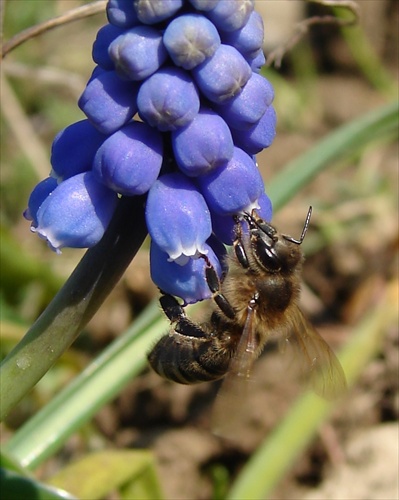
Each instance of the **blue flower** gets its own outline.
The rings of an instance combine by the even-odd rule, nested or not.
[[[232,127],[231,130],[235,144],[252,155],[257,154],[265,148],[269,147],[273,142],[276,132],[276,114],[273,106],[269,106],[257,123],[244,130],[243,129],[237,130]]]
[[[51,152],[51,163],[53,171],[53,176],[60,180],[64,180],[77,174],[89,171],[92,167],[94,156],[106,137],[102,134],[87,120],[83,120],[68,126],[58,133],[53,142]]]
[[[211,293],[205,278],[205,270],[207,263],[201,256],[189,259],[182,265],[174,261],[170,261],[167,253],[163,252],[159,246],[152,240],[150,251],[151,273],[151,277],[153,281],[162,291],[166,291],[173,295],[183,298],[185,304],[189,304],[211,298]],[[204,247],[207,257],[216,270],[219,277],[222,277],[222,264],[209,244],[205,244]]]
[[[132,82],[120,79],[115,71],[97,71],[93,77],[91,78],[79,100],[78,105],[95,127],[101,132],[105,134],[109,134],[114,132],[131,120],[137,111],[137,106],[136,99],[138,88],[137,84]]]
[[[114,63],[110,56],[108,51],[109,47],[114,40],[126,30],[117,26],[111,24],[107,24],[98,31],[96,39],[93,44],[92,53],[92,57],[94,62],[102,68],[106,70],[111,70],[115,69]]]
[[[237,0],[233,1],[229,0],[220,0],[215,3],[215,7],[209,11],[209,17],[214,24],[222,31],[234,31],[242,28],[248,21],[254,7],[254,0]]]
[[[212,56],[220,45],[220,36],[215,26],[205,16],[197,14],[186,14],[178,17],[171,21],[164,33],[163,37],[163,41],[167,50],[175,65],[190,70]]]
[[[107,3],[106,12],[109,23],[118,27],[125,28],[129,28],[134,26],[139,23],[136,10],[134,7],[132,0],[109,0]]]
[[[211,211],[221,215],[232,215],[244,212],[250,212],[256,206],[256,202],[264,191],[264,186],[263,181],[255,162],[249,155],[239,148],[235,147],[232,159],[225,166],[198,177],[198,183],[201,191]]]
[[[264,30],[262,16],[257,12],[253,10],[246,23],[240,28],[236,30],[227,32],[226,30],[222,35],[223,42],[234,47],[243,55],[245,59],[252,59],[257,56],[263,45],[263,32]]]
[[[183,6],[183,0],[133,0],[138,19],[144,24],[155,24],[172,16]]]
[[[102,183],[116,192],[127,196],[138,195],[146,193],[157,179],[162,165],[163,148],[162,137],[160,133],[144,123],[136,121],[132,121],[113,134],[108,137],[98,149],[93,162],[93,171]]]
[[[212,230],[210,212],[204,199],[193,182],[179,172],[162,175],[153,185],[148,194],[146,209],[146,217],[149,233],[152,239],[171,260],[179,260],[180,263],[187,262],[188,257],[197,257],[208,252],[205,246],[206,240],[210,237]]]
[[[184,70],[171,67],[159,70],[143,82],[140,88],[137,98],[137,104],[140,117],[150,125],[155,127],[162,131],[170,131],[185,126],[193,120],[199,110],[200,102],[198,91],[189,73],[185,72]]]
[[[171,138],[173,149],[175,159],[181,171],[188,176],[196,176],[204,174],[214,169],[224,165],[233,157],[234,147],[233,141],[229,127],[220,115],[209,109],[203,108],[195,117],[191,123],[184,128],[180,128],[173,132]]]
[[[245,130],[257,124],[265,113],[267,109],[271,104],[274,98],[274,91],[269,81],[265,78],[256,73],[252,73],[251,77],[240,93],[220,105],[216,108],[221,115],[232,129],[241,130]]]
[[[205,278],[205,266],[212,264],[222,280],[226,262],[224,245],[232,245],[243,214],[254,210],[267,221],[271,220],[272,210],[254,155],[271,144],[275,136],[276,116],[273,106],[274,91],[270,83],[258,73],[265,60],[263,52],[263,23],[260,15],[254,11],[254,0],[109,0],[106,9],[108,24],[101,28],[93,45],[92,55],[96,66],[78,103],[87,118],[65,128],[54,139],[51,158],[52,176],[36,186],[31,195],[25,217],[32,222],[32,230],[47,241],[52,249],[58,252],[64,247],[90,247],[97,244],[107,227],[120,197],[145,196],[145,218],[151,238],[151,274],[154,281],[163,291],[181,297],[186,304],[209,298],[211,294]]]
[[[48,242],[49,246],[59,254],[61,248],[66,247],[84,248],[93,246],[99,242],[112,217],[117,201],[117,195],[95,179],[93,172],[86,172],[70,178],[58,185],[46,198],[41,204],[37,211],[37,226],[33,225],[31,229]]]
[[[42,204],[56,188],[58,184],[56,179],[53,177],[48,177],[37,184],[31,193],[28,202],[28,208],[24,211],[23,215],[27,220],[32,221],[31,227],[36,228],[38,224],[37,213],[39,209]]]
[[[139,25],[134,27],[120,35],[109,45],[108,52],[110,57],[114,63],[116,70],[121,78],[136,81],[140,81],[155,73],[165,61],[167,57],[167,53],[163,44],[161,32],[151,27]]]
[[[215,103],[221,103],[235,96],[240,92],[251,76],[251,68],[242,55],[232,46],[221,44],[212,57],[206,60],[201,64],[193,69],[193,74],[196,83],[204,95],[211,101]]]
[[[199,11],[209,11],[215,8],[216,5],[219,0],[189,0],[193,7]]]

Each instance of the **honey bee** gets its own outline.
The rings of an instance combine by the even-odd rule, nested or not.
[[[240,399],[250,375],[254,363],[270,336],[276,334],[296,345],[301,358],[307,366],[312,387],[316,393],[327,399],[332,399],[344,392],[346,385],[345,375],[338,360],[328,345],[305,317],[298,306],[302,263],[304,259],[300,246],[307,232],[312,210],[310,206],[300,238],[296,239],[280,233],[271,225],[259,217],[255,210],[236,219],[236,235],[232,253],[228,257],[228,271],[220,283],[214,269],[205,256],[207,264],[205,268],[206,279],[216,305],[208,320],[200,325],[186,317],[184,309],[173,296],[165,294],[160,299],[161,306],[171,323],[171,331],[160,339],[148,355],[149,364],[162,377],[183,384],[191,384],[225,378],[217,399],[214,411],[216,426],[240,404]]]

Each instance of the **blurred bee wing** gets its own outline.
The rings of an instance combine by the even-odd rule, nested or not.
[[[289,342],[294,344],[298,348],[303,360],[306,364],[307,371],[310,378],[310,384],[315,393],[328,400],[332,400],[342,395],[346,391],[347,387],[345,374],[339,361],[332,350],[326,342],[303,314],[298,307],[291,317],[291,327],[292,333]]]
[[[248,308],[246,322],[234,356],[231,361],[228,371],[223,381],[216,398],[212,412],[212,420],[211,424],[213,433],[223,438],[232,439],[237,436],[237,431],[242,425],[246,413],[244,401],[247,399],[248,391],[248,386],[250,382],[250,374],[253,364],[257,357],[257,344],[254,327],[254,316],[257,312],[249,306]]]

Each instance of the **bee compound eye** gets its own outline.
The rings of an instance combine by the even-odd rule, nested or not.
[[[275,251],[274,247],[272,246],[262,238],[258,237],[256,240],[254,251],[255,256],[258,261],[266,270],[270,271],[275,272],[281,269],[281,262],[278,256]]]

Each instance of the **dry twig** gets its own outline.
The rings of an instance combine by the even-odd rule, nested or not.
[[[106,0],[98,0],[91,3],[68,11],[60,16],[48,20],[22,31],[3,44],[1,54],[2,59],[11,51],[26,41],[43,33],[59,26],[97,14],[105,10]]]
[[[311,26],[322,24],[334,24],[340,26],[347,26],[356,24],[359,19],[359,6],[354,0],[309,0],[308,1],[331,7],[341,7],[350,11],[353,15],[353,19],[347,19],[339,18],[333,15],[313,16],[302,21],[296,25],[295,32],[287,41],[287,42],[278,47],[269,54],[267,58],[267,66],[273,65],[278,68],[280,67],[284,55],[288,52],[308,33]]]

